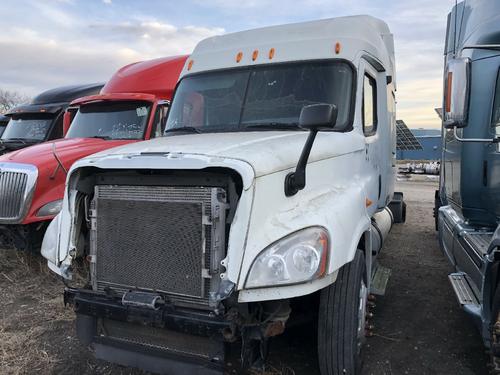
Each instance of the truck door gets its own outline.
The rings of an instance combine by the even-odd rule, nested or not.
[[[379,208],[385,207],[386,203],[387,187],[385,183],[387,180],[387,168],[392,171],[392,161],[389,157],[391,150],[389,143],[389,134],[384,134],[389,131],[388,123],[387,110],[382,104],[387,103],[385,86],[385,74],[377,71],[371,64],[362,59],[359,70],[360,74],[358,87],[362,93],[361,104],[361,120],[363,133],[365,137],[365,152],[371,173],[369,178],[373,180],[369,184],[371,191],[367,191],[369,199],[376,203]],[[387,145],[382,144],[385,137],[387,141]]]

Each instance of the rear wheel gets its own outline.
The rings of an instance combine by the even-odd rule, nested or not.
[[[490,356],[491,362],[491,369],[490,374],[500,374],[500,286],[498,286],[493,300],[493,304],[491,318],[490,335],[491,339],[490,343],[491,347],[491,352]]]
[[[364,254],[359,250],[357,250],[354,260],[345,266],[339,271],[336,282],[321,291],[318,321],[318,356],[321,375],[354,374],[359,374],[361,367],[361,350],[365,339],[366,305],[368,294],[368,290],[364,280],[365,262]]]

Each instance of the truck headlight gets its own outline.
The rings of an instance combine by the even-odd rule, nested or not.
[[[245,284],[245,288],[253,288],[292,284],[304,282],[322,277],[326,274],[329,243],[329,238],[327,230],[322,227],[310,227],[294,233],[276,242],[264,250],[257,256],[252,265]]]
[[[61,211],[62,207],[63,200],[61,199],[59,200],[53,201],[44,205],[38,210],[37,215],[39,217],[50,216],[54,216],[58,214]]]

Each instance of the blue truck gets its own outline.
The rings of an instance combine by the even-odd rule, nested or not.
[[[466,312],[470,314],[479,328],[486,346],[490,348],[493,373],[500,373],[500,147],[500,1],[469,0],[457,3],[449,14],[445,47],[443,113],[443,148],[439,191],[436,191],[435,215],[441,249],[455,268],[449,279],[460,304]]]

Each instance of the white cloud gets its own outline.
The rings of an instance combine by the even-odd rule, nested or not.
[[[42,36],[35,30],[28,28],[13,28],[0,34],[0,49],[9,53],[3,56],[0,62],[0,78],[3,88],[14,89],[33,96],[43,90],[62,85],[106,81],[118,68],[132,62],[166,56],[190,53],[198,41],[209,36],[225,32],[220,28],[209,28],[190,26],[178,28],[172,25],[156,21],[144,22],[139,21],[116,24],[89,25],[87,33],[71,40]]]
[[[198,41],[208,36],[224,33],[224,28],[234,31],[269,25],[354,14],[370,14],[383,19],[388,23],[395,37],[398,90],[397,94],[399,115],[409,126],[420,125],[439,126],[439,120],[433,117],[432,109],[441,103],[443,59],[442,55],[447,14],[454,4],[454,0],[441,1],[431,0],[407,1],[395,0],[380,1],[360,0],[347,2],[342,0],[304,0],[297,2],[282,0],[250,0],[242,2],[231,0],[184,0],[171,9],[160,0],[147,7],[137,2],[115,2],[104,0],[90,3],[82,0],[60,0],[49,2],[41,2],[34,0],[3,0],[0,5],[0,11],[9,12],[9,19],[4,20],[0,41],[1,51],[9,51],[0,58],[0,80],[2,87],[20,90],[32,95],[43,89],[63,84],[105,80],[119,67],[133,61],[190,52]]]

